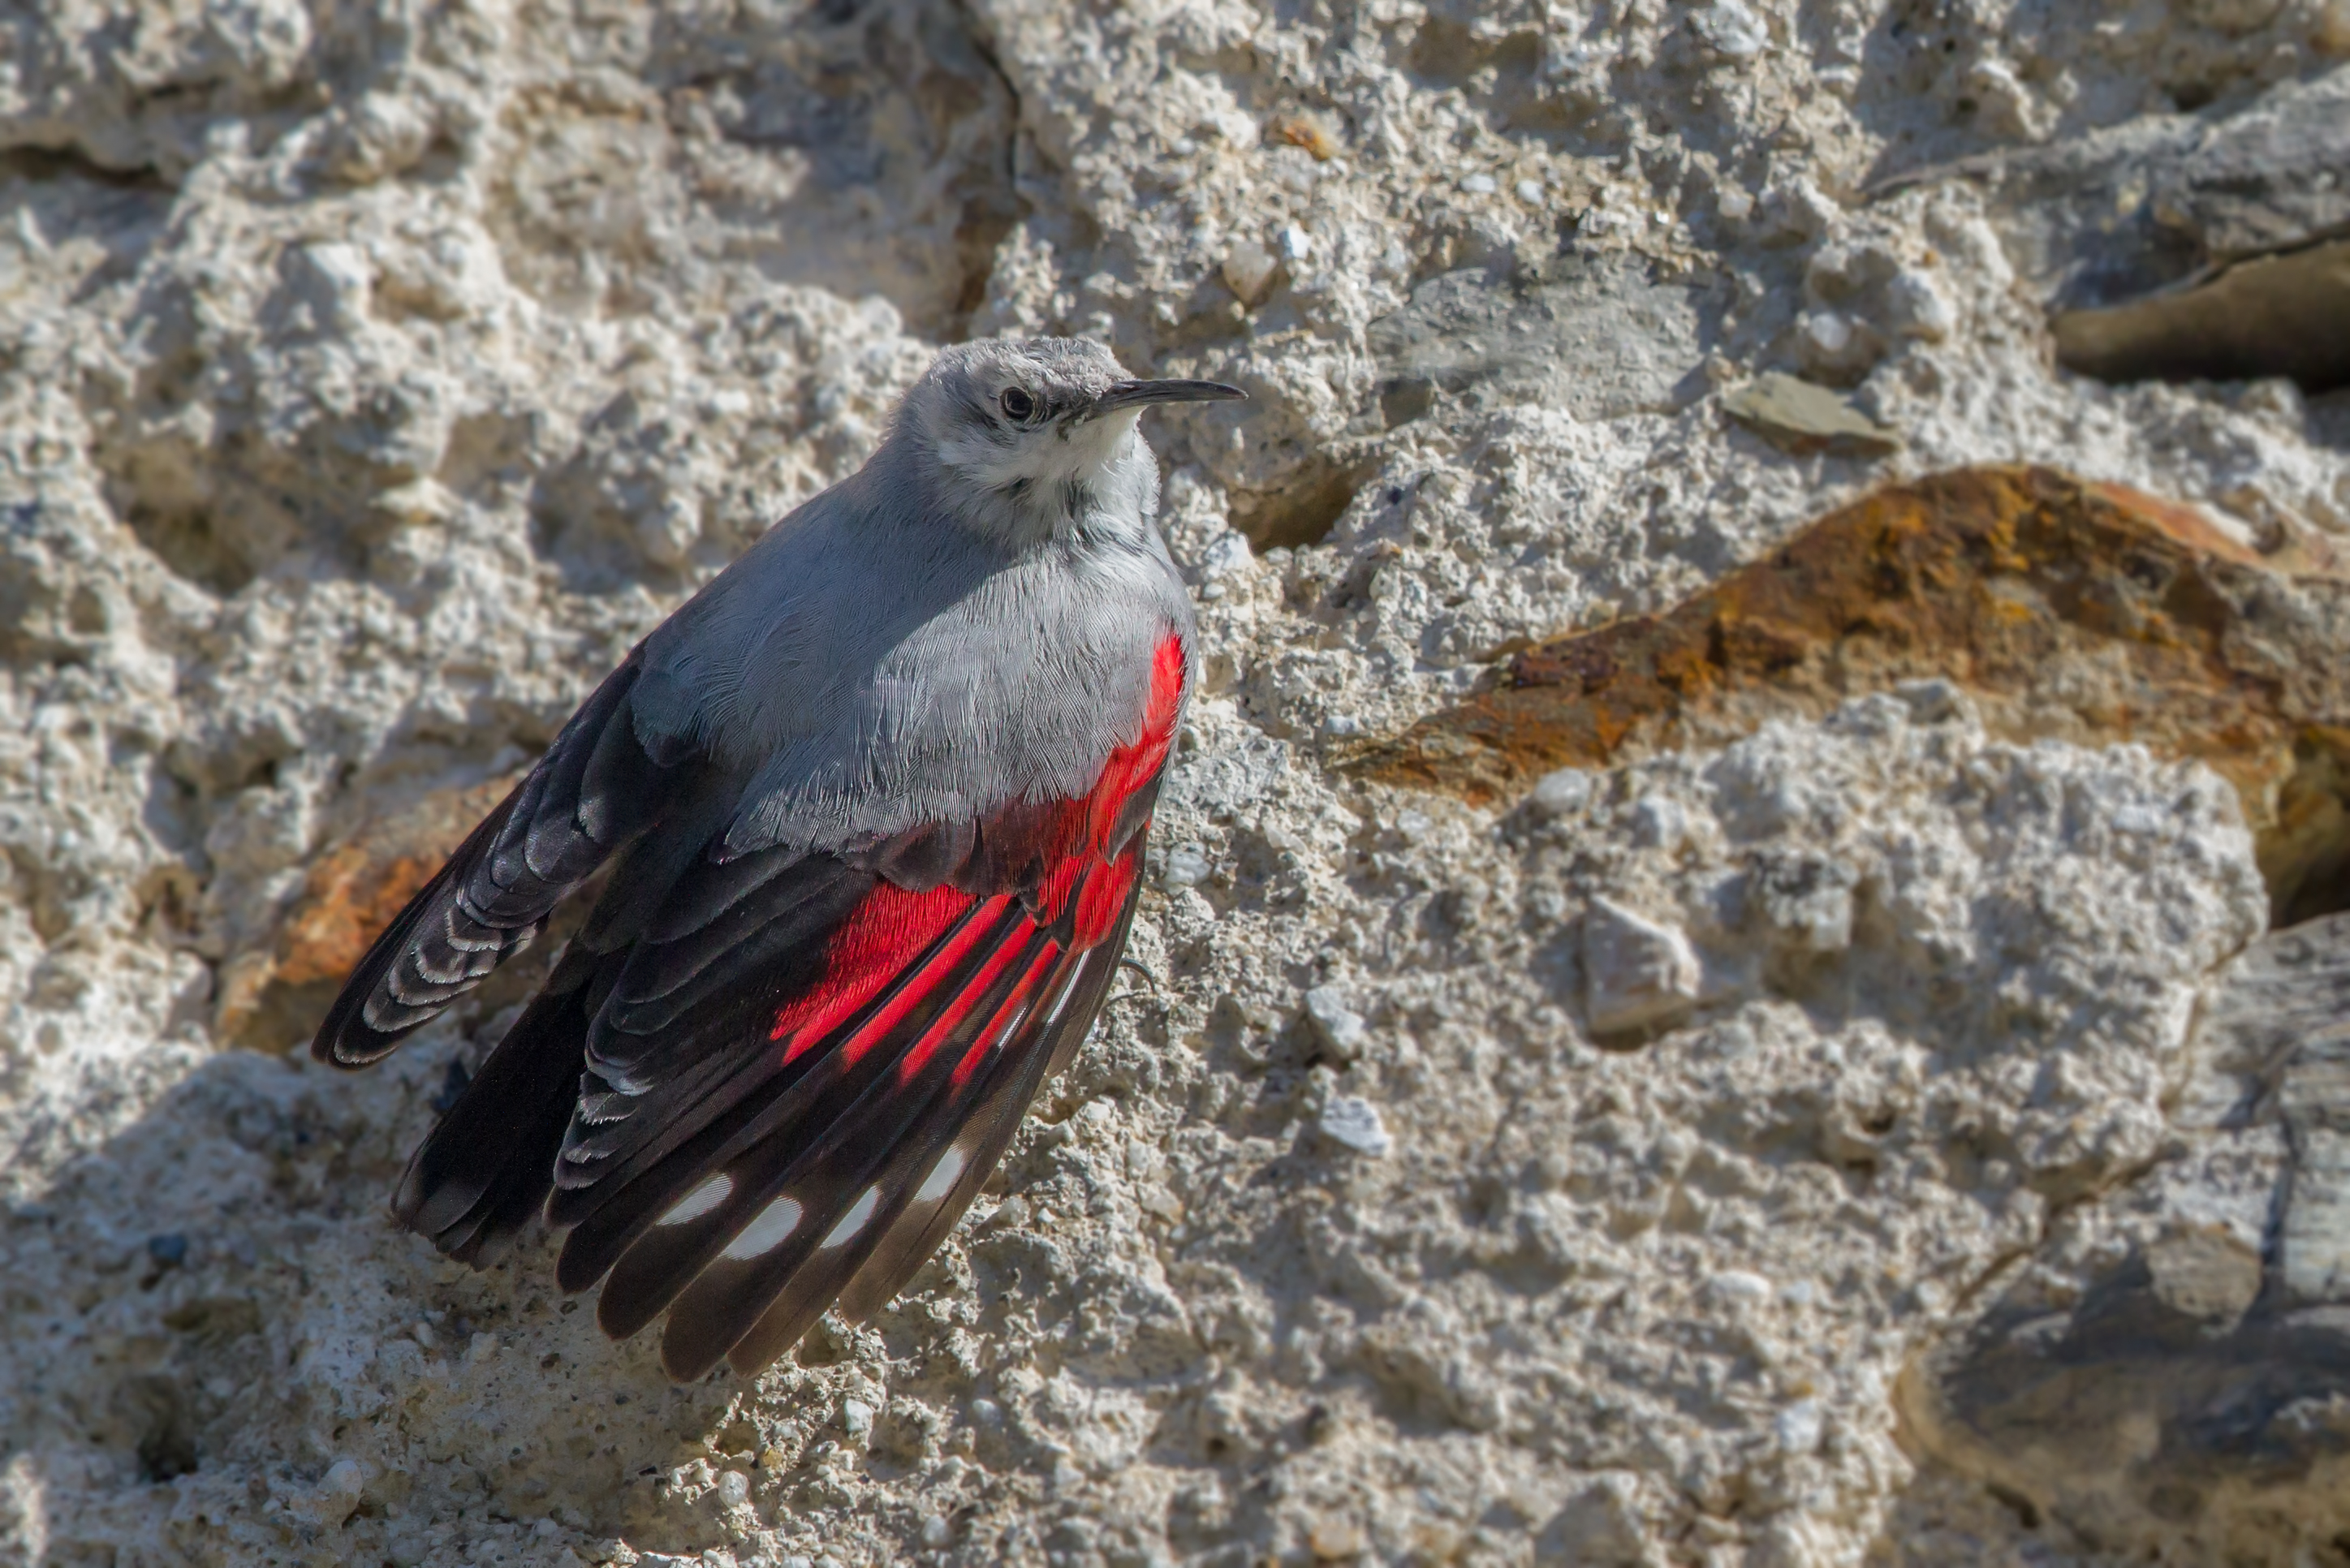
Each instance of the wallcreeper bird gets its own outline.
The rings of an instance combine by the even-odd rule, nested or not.
[[[1003,1155],[1039,1086],[1067,1063],[1100,1007],[1130,926],[1152,806],[1196,666],[1190,602],[1156,530],[1157,462],[1135,428],[1146,405],[1243,397],[1212,381],[1129,379],[1107,350],[1081,339],[977,342],[945,350],[908,395],[863,469],[792,512],[633,649],[568,721],[546,754],[373,944],[324,1021],[313,1054],[343,1067],[369,1065],[527,944],[565,896],[617,857],[604,891],[543,987],[411,1160],[393,1203],[398,1220],[477,1267],[501,1253],[534,1213],[567,1231],[556,1272],[567,1292],[602,1283],[598,1322],[622,1338],[668,1313],[660,1355],[672,1377],[696,1379],[723,1359],[749,1374],[787,1351],[830,1304],[860,1318],[894,1296],[948,1232]]]

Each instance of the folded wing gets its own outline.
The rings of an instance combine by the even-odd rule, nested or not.
[[[1093,789],[1079,799],[1012,804],[974,823],[926,826],[851,852],[816,854],[779,847],[728,857],[717,828],[680,866],[666,835],[647,835],[615,867],[608,890],[552,979],[412,1160],[395,1204],[400,1218],[453,1256],[484,1262],[540,1208],[570,1229],[557,1270],[567,1291],[603,1283],[598,1321],[620,1337],[667,1314],[663,1363],[681,1380],[699,1376],[724,1359],[749,1372],[782,1355],[834,1301],[860,1316],[893,1297],[947,1233],[1003,1155],[1037,1090],[1073,1054],[1102,1004],[1133,912],[1149,821],[1182,696],[1185,652],[1172,634],[1159,647],[1139,738],[1115,749]]]
[[[639,742],[629,701],[641,666],[633,653],[577,711],[526,778],[473,832],[374,942],[342,990],[313,1042],[313,1056],[341,1067],[361,1067],[378,1061],[535,939],[557,902],[604,863],[612,853],[660,818],[690,767],[662,764]]]

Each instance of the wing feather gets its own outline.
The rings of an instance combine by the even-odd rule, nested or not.
[[[778,1313],[787,1324],[780,1353],[813,1323],[879,1241],[904,1193],[884,1189],[889,1169],[905,1143],[925,1144],[924,1124],[959,1122],[970,1074],[959,1072],[968,1059],[975,1065],[1023,1013],[1059,951],[1031,926],[1004,945],[895,1064],[833,1123],[782,1160],[761,1161],[784,1168],[759,1186],[763,1199],[749,1224],[731,1227],[722,1250],[693,1274],[671,1305],[661,1347],[665,1369],[681,1381],[702,1376],[763,1319]],[[790,1232],[771,1244],[758,1231],[759,1218],[782,1205],[798,1217]],[[607,1300],[633,1261],[633,1249],[616,1270]],[[746,1166],[776,1139],[736,1162]]]
[[[618,1335],[649,1324],[770,1201],[796,1168],[854,1123],[858,1108],[889,1085],[891,1069],[927,1033],[958,1024],[979,993],[1007,967],[1027,923],[1006,900],[998,900],[977,927],[978,940],[960,941],[922,968],[924,979],[865,1016],[846,1021],[778,1072],[778,1091],[715,1148],[691,1150],[696,1175],[724,1174],[728,1200],[704,1213],[668,1225],[640,1212],[630,1215],[639,1236],[615,1255],[599,1306],[599,1322]],[[605,1234],[621,1216],[583,1225],[574,1238],[608,1249]]]
[[[1113,940],[1069,956],[1033,1016],[1035,1042],[1006,1041],[984,1085],[958,1121],[927,1145],[910,1144],[901,1151],[893,1181],[905,1194],[893,1220],[839,1296],[837,1309],[849,1322],[862,1321],[898,1295],[951,1231],[1011,1145],[1030,1104],[1045,1083],[1064,1069],[1103,1005],[1139,894],[1139,881],[1129,892]],[[788,1345],[764,1355],[778,1328],[764,1318],[731,1357],[743,1369],[756,1354],[762,1366]]]
[[[340,1066],[359,1067],[376,1062],[536,938],[557,902],[627,840],[658,818],[673,783],[635,741],[629,700],[642,661],[634,654],[591,694],[515,792],[484,821],[376,940],[338,997],[312,1044],[314,1057]]]

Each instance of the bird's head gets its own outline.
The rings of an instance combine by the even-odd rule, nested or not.
[[[1035,538],[1076,525],[1089,515],[1134,510],[1119,504],[1126,489],[1155,493],[1156,467],[1135,436],[1139,414],[1150,404],[1243,399],[1241,389],[1205,380],[1132,379],[1104,347],[1083,338],[986,339],[945,348],[909,394],[899,419],[899,434],[934,473],[937,492],[964,523],[1014,538]]]

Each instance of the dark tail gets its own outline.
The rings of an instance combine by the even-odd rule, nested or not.
[[[413,1155],[393,1201],[396,1219],[430,1240],[442,1253],[477,1267],[494,1262],[543,1205],[551,1189],[556,1164],[579,1093],[588,1016],[584,1004],[592,961],[565,962],[500,1042],[456,1102]]]

